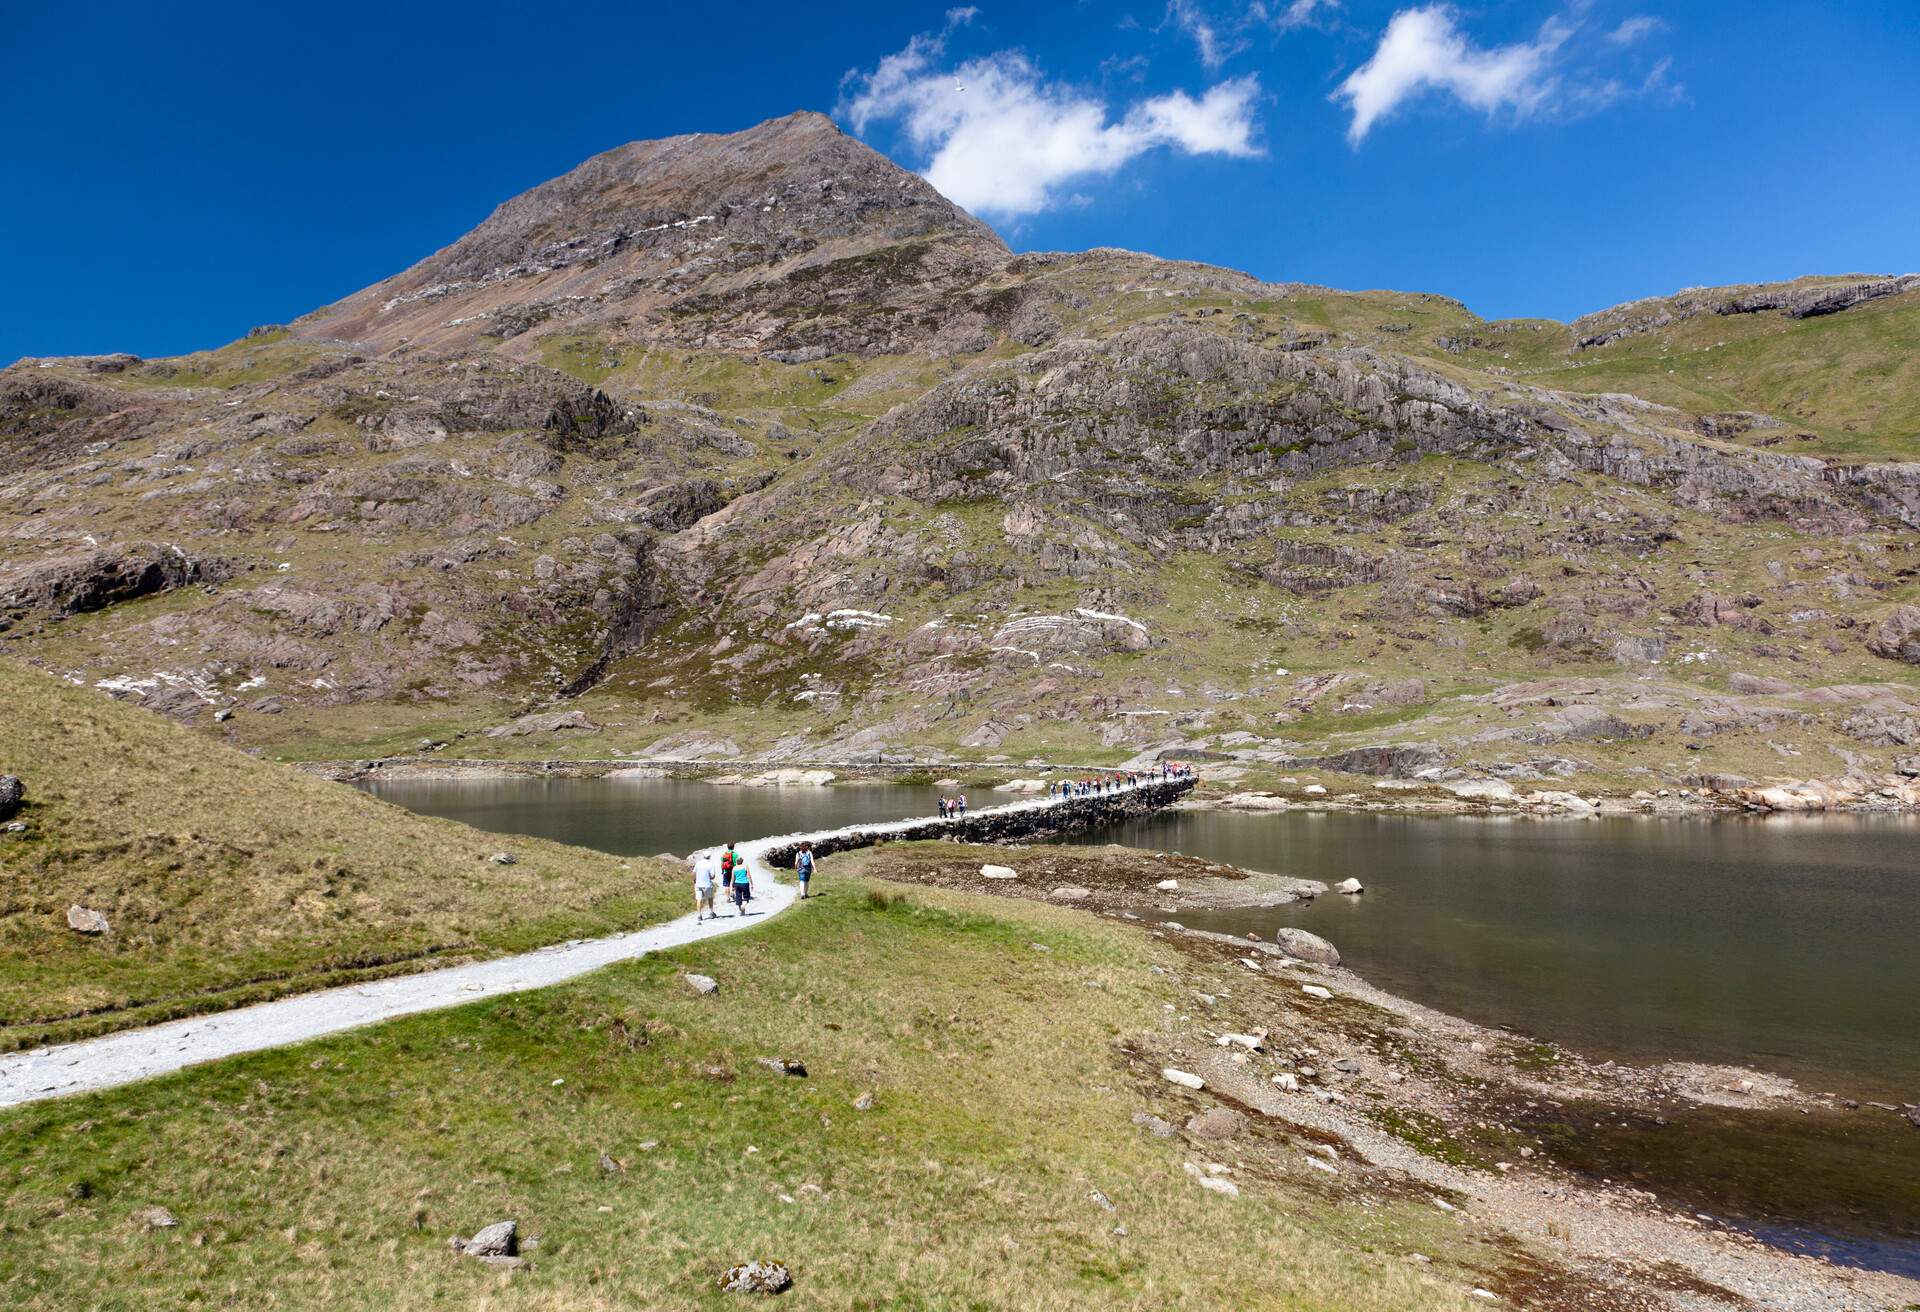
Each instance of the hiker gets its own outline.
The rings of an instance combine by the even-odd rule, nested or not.
[[[696,924],[708,918],[718,918],[715,910],[716,876],[715,860],[712,850],[707,850],[699,855],[695,863]]]
[[[967,796],[963,793],[957,796],[956,802],[959,815],[965,816],[968,806]]]
[[[731,849],[733,845],[729,843],[729,855],[733,857],[732,870],[732,894],[736,910],[736,916],[745,916],[745,903],[751,898],[751,879],[746,861]]]
[[[815,867],[815,861],[810,842],[802,842],[795,860],[795,869],[800,886],[802,899],[808,898],[810,881]]]
[[[949,818],[950,810],[950,804],[948,799],[944,794],[938,799],[938,806],[939,816],[942,820]]]

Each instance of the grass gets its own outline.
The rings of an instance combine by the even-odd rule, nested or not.
[[[1272,1129],[1203,1152],[1233,1167],[1243,1195],[1229,1200],[1201,1191],[1182,1171],[1197,1150],[1141,1132],[1130,1117],[1148,1107],[1177,1122],[1205,1101],[1167,1085],[1128,1051],[1185,991],[1161,972],[1184,963],[1137,932],[1059,909],[928,890],[890,891],[848,875],[860,859],[839,858],[821,873],[826,897],[801,905],[772,927],[610,969],[573,984],[229,1062],[115,1092],[0,1115],[0,1276],[16,1309],[230,1307],[382,1309],[477,1307],[557,1312],[733,1306],[711,1282],[731,1262],[768,1255],[794,1269],[789,1308],[1150,1308],[1415,1309],[1460,1299],[1465,1289],[1439,1273],[1467,1241],[1457,1224],[1422,1202],[1384,1197],[1338,1207]],[[444,1239],[506,1217],[540,1239],[530,1268],[504,1275],[448,1253]],[[178,1214],[179,1228],[148,1232],[130,1217],[156,1203]],[[687,968],[715,976],[722,992],[699,998],[677,980]],[[757,1063],[771,1055],[804,1061],[807,1079],[777,1075]],[[1398,1260],[1412,1246],[1440,1260],[1425,1271]],[[611,1176],[596,1167],[601,1152],[626,1164]],[[851,1107],[862,1091],[876,1095],[872,1112]]]
[[[0,661],[0,699],[9,709],[0,769],[26,781],[25,831],[0,835],[0,1047],[20,1047],[225,1007],[352,978],[504,953],[649,923],[681,909],[678,873],[650,860],[625,860],[531,839],[492,837],[453,823],[421,818],[346,788],[254,759],[152,715],[13,663]],[[66,911],[74,903],[105,913],[114,929],[104,937],[84,937],[67,928]],[[489,860],[504,848],[518,857],[510,867]]]

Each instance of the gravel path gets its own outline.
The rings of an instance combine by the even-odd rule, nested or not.
[[[773,836],[739,844],[753,871],[755,895],[746,918],[727,915],[698,924],[690,915],[646,929],[600,939],[571,941],[515,956],[299,995],[243,1008],[69,1044],[0,1056],[0,1107],[109,1088],[234,1055],[292,1044],[399,1017],[555,984],[619,961],[756,927],[797,901],[797,886],[776,881],[761,855],[771,847],[857,835],[869,843],[928,822],[923,818],[895,822],[858,825],[813,834]],[[1040,797],[975,811],[971,815],[999,814],[1062,805],[1065,799]]]

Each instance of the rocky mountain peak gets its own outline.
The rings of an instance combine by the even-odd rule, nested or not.
[[[341,339],[382,347],[447,337],[443,329],[468,327],[468,337],[563,298],[575,314],[583,301],[669,300],[719,277],[777,266],[817,252],[834,259],[898,243],[934,239],[958,242],[974,258],[996,263],[1009,255],[997,236],[919,177],[842,132],[825,115],[802,111],[732,134],[701,133],[629,143],[590,158],[567,173],[511,198],[466,236],[396,276],[310,316],[296,326],[301,335]]]

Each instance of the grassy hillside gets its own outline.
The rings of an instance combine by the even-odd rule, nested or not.
[[[1165,943],[1079,913],[930,890],[891,892],[847,878],[851,857],[823,872],[826,893],[767,929],[604,970],[575,984],[226,1063],[122,1091],[0,1115],[10,1154],[0,1161],[0,1200],[16,1242],[0,1246],[0,1276],[18,1309],[163,1306],[259,1304],[340,1312],[461,1306],[558,1312],[734,1306],[711,1286],[716,1272],[754,1255],[781,1259],[795,1272],[786,1308],[1229,1308],[1377,1310],[1462,1305],[1474,1284],[1510,1290],[1505,1271],[1522,1260],[1411,1191],[1368,1184],[1349,1194],[1304,1161],[1305,1130],[1268,1118],[1231,1143],[1156,1138],[1131,1122],[1144,1109],[1178,1122],[1213,1102],[1164,1083],[1156,1057],[1197,986],[1280,999],[1294,984],[1251,980],[1230,960],[1202,971]],[[504,1274],[448,1252],[446,1238],[508,1217],[539,1240],[527,1269]],[[1230,1166],[1240,1197],[1204,1192],[1182,1168],[1188,1160]],[[151,1204],[172,1209],[179,1228],[149,1232],[129,1219]],[[720,980],[717,997],[696,997],[677,977],[692,968]],[[768,1071],[761,1057],[803,1060],[805,1080]]]
[[[231,1005],[332,982],[511,951],[643,924],[680,909],[678,874],[659,862],[622,859],[525,838],[507,839],[416,816],[351,790],[229,750],[164,719],[9,662],[0,662],[0,703],[7,707],[0,772],[18,774],[28,787],[23,831],[0,834],[0,1044],[16,1048]],[[68,928],[67,911],[75,903],[106,914],[112,933],[90,938]],[[518,856],[513,866],[490,861],[503,848]]]
[[[1460,351],[1453,358],[1477,371],[1497,371],[1523,377],[1530,383],[1571,392],[1632,394],[1696,416],[1754,411],[1781,420],[1781,427],[1757,427],[1735,437],[1741,442],[1799,454],[1852,459],[1920,459],[1920,289],[1832,314],[1796,319],[1777,311],[1730,315],[1702,313],[1589,349],[1575,349],[1576,328],[1542,320],[1506,321],[1438,332]],[[1630,307],[1633,315],[1656,315],[1666,302],[1654,301]],[[1623,310],[1596,318],[1631,317]]]

